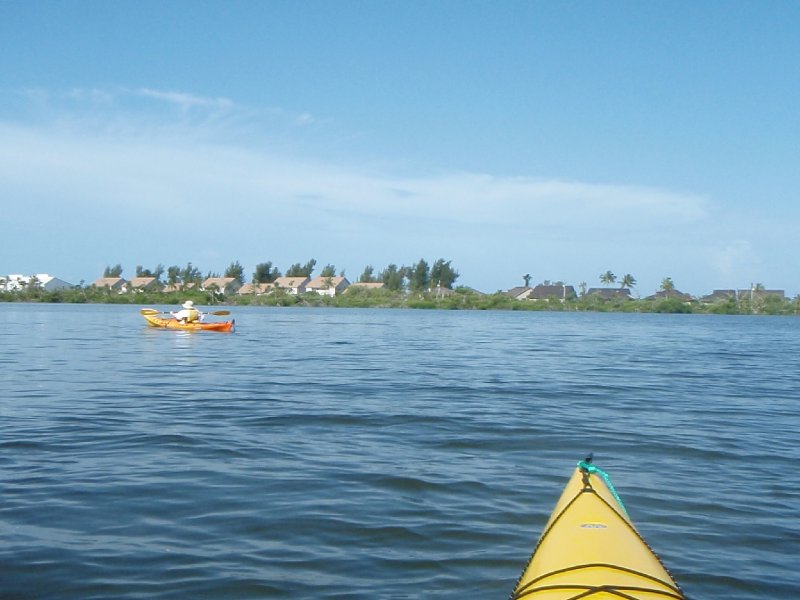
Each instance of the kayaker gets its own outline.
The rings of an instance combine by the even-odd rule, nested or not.
[[[182,309],[177,312],[171,312],[170,314],[176,319],[184,323],[189,323],[202,320],[201,314],[194,306],[193,301],[187,300],[181,305]]]

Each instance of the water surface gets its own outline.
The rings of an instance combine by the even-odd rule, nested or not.
[[[682,315],[315,309],[234,308],[238,329],[233,335],[147,329],[135,306],[0,305],[0,598],[113,598],[507,598],[577,460],[593,450],[598,465],[609,471],[635,522],[690,597],[723,600],[800,598],[796,561],[800,544],[800,477],[795,466],[800,424],[800,318]]]

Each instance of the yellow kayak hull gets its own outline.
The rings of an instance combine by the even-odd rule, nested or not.
[[[235,324],[235,320],[216,322],[200,322],[184,323],[173,318],[165,318],[146,314],[143,315],[149,326],[154,327],[194,331],[214,331],[229,332],[233,331]]]
[[[529,562],[518,582],[511,599],[550,600],[582,599],[593,600],[649,600],[686,599],[681,590],[659,559],[638,532],[608,480],[607,475],[589,463],[582,462],[569,481],[549,520]]]

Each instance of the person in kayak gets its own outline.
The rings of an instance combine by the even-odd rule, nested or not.
[[[187,300],[181,305],[182,309],[177,312],[171,312],[170,314],[176,319],[183,323],[190,323],[202,320],[201,313],[194,306],[193,301]]]

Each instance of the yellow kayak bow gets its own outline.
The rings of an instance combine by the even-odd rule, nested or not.
[[[590,457],[580,463],[568,483],[550,518],[527,566],[521,576],[510,599],[551,600],[685,600],[684,594],[660,560],[638,532],[629,517],[607,474],[593,465]]]

